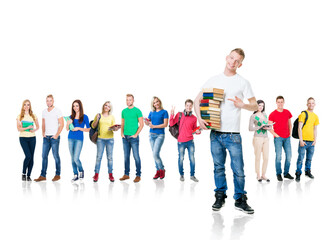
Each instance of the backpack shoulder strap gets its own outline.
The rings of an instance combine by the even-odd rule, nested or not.
[[[303,126],[303,128],[306,123],[308,119],[308,115],[307,111],[302,111],[302,114],[304,112],[306,116],[305,119]]]

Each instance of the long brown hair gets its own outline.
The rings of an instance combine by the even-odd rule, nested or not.
[[[84,118],[84,111],[83,106],[81,101],[77,99],[78,100],[74,100],[72,104],[71,111],[72,112],[71,117],[72,121],[74,121],[76,114],[76,113],[73,108],[74,103],[78,103],[79,107],[79,123],[82,123]]]
[[[29,114],[32,118],[34,122],[35,121],[35,117],[33,113],[31,104],[30,100],[26,99],[27,100],[24,100],[22,104],[20,117],[20,121],[23,119],[25,114],[24,105],[26,102],[29,102],[30,107],[29,108]]]

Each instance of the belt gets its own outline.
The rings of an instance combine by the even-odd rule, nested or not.
[[[235,134],[241,134],[238,132],[222,132],[214,130],[212,130],[212,131],[222,134],[226,134],[230,135]]]

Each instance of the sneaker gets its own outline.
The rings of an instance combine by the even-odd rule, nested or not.
[[[37,182],[44,181],[46,180],[46,177],[40,176],[39,177],[39,178],[33,180]]]
[[[31,176],[27,176],[27,180],[26,178],[27,181],[31,181],[33,180],[29,177]]]
[[[184,181],[184,176],[182,174],[180,177],[180,181],[184,182],[182,181]]]
[[[194,176],[192,176],[189,178],[195,182],[199,182],[199,180]]]
[[[311,170],[307,170],[306,172],[305,170],[305,176],[310,177],[308,178],[314,179],[314,177],[311,173]]]
[[[61,176],[60,178],[60,175],[55,175],[53,179],[52,180],[52,181],[56,181],[60,180]]]
[[[122,181],[126,180],[130,178],[128,175],[123,175],[123,177],[118,180]]]
[[[219,211],[225,204],[225,198],[227,198],[226,194],[222,192],[218,191],[215,194],[216,201],[215,202],[212,206],[212,210],[215,211]]]
[[[96,182],[97,182],[99,177],[99,173],[95,173],[95,175],[93,177],[93,181]]]
[[[154,177],[152,178],[154,179],[158,179],[160,176],[160,170],[157,170],[157,171]]]
[[[288,173],[284,175],[284,179],[285,178],[292,180],[295,179]]]
[[[74,182],[78,180],[79,180],[79,179],[78,175],[74,175],[73,179],[70,181]]]
[[[109,173],[109,180],[112,182],[114,182],[114,178],[112,173]]]
[[[296,179],[295,177],[296,182],[300,182],[300,178],[301,174],[296,172],[295,176],[296,174]]]
[[[281,175],[282,174],[277,174],[277,180],[279,181],[283,181],[283,179]]]
[[[22,174],[22,181],[26,181],[27,179],[26,175],[24,174]]]
[[[84,179],[84,171],[80,172],[79,173],[79,179],[82,180]]]
[[[254,212],[254,211],[247,203],[247,197],[246,195],[242,195],[242,197],[236,200],[235,203],[235,207],[236,209],[248,214],[253,214]]]
[[[136,176],[136,177],[133,182],[137,183],[138,182],[142,179],[141,178],[140,176]]]
[[[166,173],[165,169],[161,169],[163,170],[160,170],[160,179],[163,179],[165,176],[165,171]]]

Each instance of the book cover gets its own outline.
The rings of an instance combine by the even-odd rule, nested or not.
[[[203,93],[213,93],[224,94],[224,89],[212,88],[203,88]]]
[[[27,127],[32,126],[35,124],[33,122],[27,121],[23,121],[21,122],[22,124],[22,128],[26,128]],[[30,132],[31,129],[27,129],[23,131]]]
[[[203,99],[202,98],[201,103],[205,103],[214,104],[220,105],[220,101],[218,101],[210,99]]]
[[[212,107],[200,107],[200,110],[203,111],[213,111],[220,112],[220,108]]]
[[[72,122],[69,126],[69,130],[73,130],[74,128],[74,126]],[[68,116],[64,116],[64,119],[66,122],[70,120],[70,117]]]

